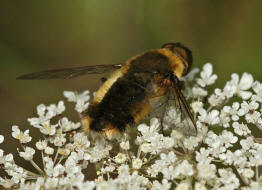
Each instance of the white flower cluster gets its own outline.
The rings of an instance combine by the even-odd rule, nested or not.
[[[12,126],[12,137],[18,140],[21,146],[18,150],[18,155],[36,169],[31,171],[16,164],[11,153],[6,153],[0,148],[0,166],[6,174],[5,178],[0,177],[0,184],[3,188],[32,190],[43,189],[81,189],[86,190],[119,189],[123,190],[128,189],[148,189],[205,190],[209,189],[218,190],[230,190],[234,189],[255,190],[262,189],[262,131],[262,84],[257,81],[253,81],[252,75],[245,73],[240,77],[233,73],[231,78],[221,90],[217,88],[211,93],[210,86],[214,84],[218,77],[213,73],[213,66],[209,63],[204,66],[197,79],[195,75],[200,71],[194,70],[183,79],[186,83],[187,88],[184,94],[191,107],[198,128],[196,136],[189,136],[182,133],[175,126],[182,122],[181,115],[172,109],[168,113],[163,124],[160,118],[152,118],[149,124],[141,124],[131,129],[119,139],[114,141],[109,141],[103,138],[94,138],[78,130],[81,126],[80,122],[73,122],[63,115],[66,108],[63,101],[49,106],[41,105],[37,106],[37,117],[28,119],[31,126],[37,128],[42,135],[34,145],[30,144],[32,139],[27,128],[23,133],[18,126]],[[65,91],[64,95],[69,102],[76,102],[75,110],[80,113],[88,107],[90,98],[88,90],[80,94],[73,92]],[[165,130],[172,125],[171,132],[163,134],[161,128]],[[4,142],[4,137],[0,135],[0,143]],[[41,159],[36,159],[36,154],[41,155]]]

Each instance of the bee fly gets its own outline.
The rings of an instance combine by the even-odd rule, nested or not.
[[[103,73],[107,71],[114,71],[108,79],[106,79],[99,89],[98,89],[87,110],[83,111],[81,120],[84,131],[89,132],[93,131],[101,133],[108,139],[113,139],[126,129],[126,127],[134,124],[138,124],[144,116],[148,114],[163,97],[171,97],[175,99],[175,108],[180,112],[180,116],[186,119],[188,123],[184,126],[189,135],[195,135],[197,131],[196,125],[187,103],[181,91],[182,86],[180,81],[181,77],[187,74],[192,65],[192,54],[190,50],[180,43],[169,43],[164,45],[159,49],[151,50],[141,54],[132,57],[122,64],[85,66],[81,67],[69,68],[43,71],[20,76],[18,79],[69,79],[86,74],[96,74]]]

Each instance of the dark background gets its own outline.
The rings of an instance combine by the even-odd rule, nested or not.
[[[19,75],[42,70],[76,66],[103,64],[111,64],[123,62],[132,56],[147,50],[159,48],[163,44],[167,42],[182,42],[193,51],[194,61],[194,67],[202,67],[205,62],[213,62],[215,71],[218,75],[217,87],[222,87],[225,81],[230,79],[231,73],[235,72],[240,74],[246,72],[253,74],[255,80],[262,81],[261,69],[262,57],[262,16],[261,9],[262,1],[258,0],[251,1],[241,0],[226,1],[206,0],[195,1],[181,0],[144,1],[140,0],[125,1],[121,0],[102,1],[92,0],[48,0],[42,1],[30,0],[24,1],[0,0],[0,112],[1,121],[0,134],[4,134],[6,138],[5,147],[6,152],[16,152],[17,141],[11,138],[11,126],[15,124],[24,130],[30,127],[30,133],[36,140],[39,133],[28,124],[27,118],[36,116],[35,107],[41,103],[47,104],[56,103],[61,99],[63,90],[83,91],[87,89],[96,90],[102,82],[98,79],[102,76],[86,76],[72,80],[32,81],[21,81],[14,79]],[[69,117],[77,121],[76,113]]]

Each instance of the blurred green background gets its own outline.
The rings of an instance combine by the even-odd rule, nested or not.
[[[218,75],[218,87],[222,87],[225,81],[229,79],[232,72],[240,73],[247,72],[252,73],[255,79],[262,81],[262,72],[260,64],[262,63],[262,14],[261,10],[262,0],[245,1],[247,0],[229,1],[203,0],[198,1],[180,0],[145,1],[141,0],[124,1],[120,0],[103,1],[91,0],[50,0],[40,1],[32,0],[22,1],[2,0],[0,4],[0,96],[1,103],[0,112],[1,121],[0,134],[4,134],[6,138],[6,144],[10,145],[5,152],[16,152],[17,141],[13,139],[9,139],[12,125],[19,125],[23,130],[29,128],[26,118],[36,116],[35,107],[41,103],[49,104],[58,102],[62,98],[62,91],[67,90],[82,91],[86,89],[96,90],[102,82],[98,79],[102,76],[86,76],[72,80],[32,81],[20,81],[15,79],[18,75],[48,69],[88,65],[121,63],[132,56],[147,50],[159,48],[163,44],[167,42],[182,42],[193,51],[194,67],[200,67],[207,62],[213,63],[215,71]],[[31,129],[29,133],[34,136],[38,134],[36,130]],[[71,116],[77,121],[77,115]]]

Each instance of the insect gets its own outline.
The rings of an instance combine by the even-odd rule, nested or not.
[[[185,129],[189,135],[195,135],[197,131],[196,125],[189,107],[181,91],[182,86],[181,77],[188,73],[192,65],[192,54],[190,50],[180,43],[168,43],[157,49],[148,51],[130,58],[122,64],[85,66],[80,67],[50,70],[37,72],[20,76],[18,79],[69,79],[86,74],[96,74],[113,71],[110,77],[106,79],[99,89],[98,89],[87,110],[83,111],[81,120],[83,129],[87,132],[93,131],[101,133],[108,139],[113,139],[126,129],[126,127],[134,124],[138,124],[164,97],[166,99],[173,98],[176,110],[180,113],[180,117],[187,121],[185,125]]]

